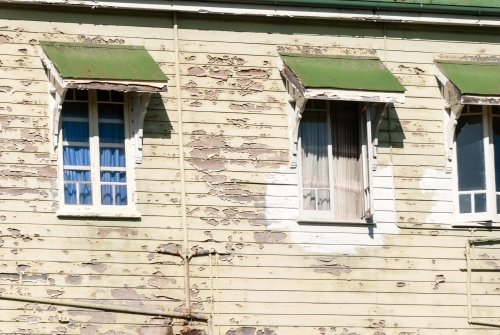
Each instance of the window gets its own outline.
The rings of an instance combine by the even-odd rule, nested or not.
[[[129,118],[126,94],[122,92],[101,90],[83,90],[69,89],[66,93],[61,112],[61,128],[59,140],[60,162],[61,201],[64,213],[93,213],[110,214],[114,213],[125,214],[131,210],[133,193],[131,161]]]
[[[370,183],[368,163],[367,124],[367,104],[349,101],[309,100],[303,112],[299,128],[298,153],[300,208],[300,221],[351,222],[366,223],[366,219],[371,219],[370,196]]]
[[[456,176],[456,210],[459,221],[491,221],[500,222],[500,106],[476,105],[465,105],[462,110],[455,129]]]

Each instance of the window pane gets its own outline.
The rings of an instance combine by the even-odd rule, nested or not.
[[[102,171],[101,174],[101,182],[116,182],[125,183],[126,181],[126,174],[125,172],[107,171]]]
[[[459,118],[456,130],[457,164],[458,168],[458,185],[459,191],[481,190],[485,190],[485,163],[483,143],[483,124],[481,115],[474,115]]]
[[[84,142],[89,143],[89,126],[88,122],[73,122],[63,121],[62,124],[63,137],[63,141],[74,142]]]
[[[497,214],[500,214],[500,196],[498,193],[496,196],[496,202]]]
[[[493,126],[492,125],[493,131],[493,135],[494,155],[494,164],[495,176],[496,192],[500,192],[500,118],[498,117],[493,117],[493,122],[492,120]]]
[[[323,190],[319,189],[318,191],[317,189],[318,197],[318,210],[330,210],[330,191],[328,190]]]
[[[323,112],[317,112],[305,111],[300,126],[299,135],[301,139],[301,158],[302,180],[302,186],[306,188],[329,188],[328,159],[328,138],[327,115]]]
[[[88,100],[88,90],[75,90],[75,100]]]
[[[316,198],[315,194],[316,190],[306,189],[304,189],[303,192],[303,209],[306,210],[316,210]]]
[[[459,205],[460,213],[471,213],[472,210],[471,205],[471,194],[463,194],[459,195]]]
[[[67,181],[90,181],[90,177],[91,175],[90,171],[82,170],[69,170],[65,169],[63,175],[64,173],[64,180]]]
[[[90,166],[90,152],[89,147],[69,146],[63,146],[63,165],[86,166]]]
[[[102,205],[113,205],[112,185],[101,185],[101,201]]]
[[[118,119],[123,120],[124,118],[124,105],[122,104],[98,104],[98,118],[101,119],[114,119],[114,120]]]
[[[482,113],[482,105],[468,105],[469,109],[469,113]]]
[[[115,91],[111,91],[111,100],[115,102],[123,102],[124,100],[124,94],[123,92]]]
[[[65,204],[77,204],[76,191],[76,184],[74,183],[65,183],[64,186],[64,192]]]
[[[114,123],[99,123],[99,139],[100,143],[124,143],[124,124]]]
[[[80,183],[79,186],[80,192],[79,197],[80,195],[80,204],[88,205],[92,204],[91,184],[84,184]]]
[[[127,186],[125,185],[116,185],[115,188],[116,186],[115,193],[116,191],[115,200],[116,205],[127,205]]]
[[[474,194],[475,212],[478,213],[486,212],[487,208],[486,203],[486,193],[482,193],[478,194]]]
[[[97,90],[97,100],[100,101],[110,101],[110,91],[104,90]]]
[[[100,166],[107,167],[126,167],[125,154],[125,148],[100,148]]]
[[[62,106],[62,116],[65,117],[70,117],[87,118],[89,117],[88,110],[88,103],[86,102],[64,102]]]

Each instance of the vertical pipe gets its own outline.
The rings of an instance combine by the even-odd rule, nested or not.
[[[471,294],[471,265],[470,248],[470,244],[473,242],[469,239],[466,243],[466,248],[467,268],[467,284],[466,288],[467,292],[467,298],[468,318],[468,323],[472,323],[472,315]]]
[[[181,189],[181,208],[182,216],[183,238],[183,249],[186,256],[188,252],[187,214],[186,203],[185,178],[184,157],[183,135],[181,95],[180,78],[178,31],[177,12],[173,11],[174,42],[175,58],[175,71],[177,103],[177,107],[179,146],[180,175]],[[190,313],[190,295],[189,272],[189,259],[184,256],[185,278],[185,287],[186,311]]]
[[[387,48],[386,31],[386,27],[384,22],[383,25],[383,30],[384,46],[384,64],[387,68]]]

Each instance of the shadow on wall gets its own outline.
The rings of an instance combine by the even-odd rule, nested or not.
[[[171,139],[171,134],[173,130],[173,127],[168,114],[166,107],[161,95],[157,93],[152,95],[145,118],[144,123],[143,144],[144,146],[158,142],[148,139]],[[157,143],[161,145],[168,145],[171,143]]]
[[[389,105],[389,110],[386,114],[382,123],[380,127],[379,136],[378,146],[379,148],[378,156],[385,153],[384,151],[379,149],[387,148],[396,148],[400,149],[404,148],[404,141],[406,140],[405,131],[405,123],[411,123],[411,121],[401,121],[398,116],[397,109],[393,105]]]

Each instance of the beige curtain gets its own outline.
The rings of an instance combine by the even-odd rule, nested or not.
[[[358,108],[358,103],[354,102],[334,101],[331,106],[331,126],[333,165],[333,173],[334,211],[336,218],[345,219],[360,219],[363,215],[363,198],[361,146],[360,140],[360,112]]]

